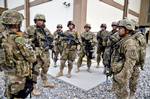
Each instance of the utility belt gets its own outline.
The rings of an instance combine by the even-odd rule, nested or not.
[[[57,41],[56,40],[55,45],[61,45],[61,41]]]
[[[77,45],[76,44],[72,44],[64,43],[64,49],[76,50],[77,49]]]

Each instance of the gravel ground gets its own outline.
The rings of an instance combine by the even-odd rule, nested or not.
[[[37,97],[32,96],[32,99],[115,99],[115,95],[111,92],[109,91],[111,88],[111,84],[112,84],[110,80],[101,84],[94,88],[87,91],[84,90],[72,85],[61,80],[55,78],[49,75],[49,82],[56,84],[56,87],[53,89],[51,89],[43,88],[40,79],[38,85],[42,93],[42,95]],[[150,57],[146,59],[145,68],[144,66],[144,71],[141,71],[140,76],[138,87],[136,94],[137,99],[150,99]],[[4,80],[3,73],[0,73],[0,99],[5,99],[3,95],[4,91]],[[28,99],[30,99],[29,97]]]

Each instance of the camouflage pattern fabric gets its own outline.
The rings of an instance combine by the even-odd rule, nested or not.
[[[43,32],[44,31],[47,35],[48,37],[53,38],[52,34],[50,32],[46,27],[43,29],[42,29],[43,31],[42,30],[41,32],[41,28],[37,28],[35,25],[28,27],[26,31],[28,37],[32,46],[33,46],[36,53],[37,61],[36,67],[35,65],[34,68],[34,74],[35,72],[34,76],[33,74],[35,82],[37,79],[38,74],[39,76],[39,69],[42,68],[41,75],[42,80],[47,80],[47,73],[50,63],[49,55],[49,51],[48,50],[44,50],[46,49],[42,46],[44,46],[45,38],[45,34]]]
[[[137,81],[139,76],[139,68],[137,63],[138,61],[139,56],[138,53],[138,48],[139,44],[133,39],[129,37],[123,38],[124,40],[119,45],[118,49],[115,49],[114,53],[113,51],[111,66],[112,66],[113,78],[113,84],[112,88],[116,95],[117,95],[117,99],[126,99],[128,97],[129,93],[127,87],[129,81],[129,84],[130,94],[134,94],[136,90]]]
[[[91,45],[92,47],[93,45],[93,52],[94,50],[94,46],[96,45],[97,39],[96,41],[96,36],[93,34],[95,33],[93,33],[89,31],[90,32],[85,32],[81,33],[81,36],[80,37],[90,41]],[[81,50],[79,54],[79,58],[77,64],[78,68],[82,67],[81,66],[83,57],[86,55],[86,52],[84,48],[86,46],[85,43],[86,42],[81,41]],[[88,56],[87,58],[87,66],[90,67],[91,65],[91,60]]]

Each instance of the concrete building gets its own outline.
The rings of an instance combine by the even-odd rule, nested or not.
[[[110,32],[111,28],[111,22],[121,20],[122,18],[127,17],[136,21],[139,22],[140,26],[145,28],[146,26],[146,31],[150,30],[150,0],[0,0],[0,13],[7,9],[14,9],[22,13],[25,17],[22,28],[23,31],[29,25],[33,25],[34,21],[33,20],[36,13],[44,14],[46,17],[46,24],[50,31],[54,32],[57,24],[62,24],[65,31],[67,28],[67,21],[72,20],[76,23],[76,28],[79,32],[83,32],[83,26],[87,23],[92,24],[92,31],[95,32],[99,31],[101,23],[106,23]],[[42,84],[41,79],[38,79],[38,86],[42,92],[42,96],[36,97],[32,96],[32,99],[115,99],[115,96],[111,92],[111,80],[110,76],[107,82],[106,77],[103,73],[103,65],[101,60],[100,68],[94,68],[97,64],[96,60],[92,59],[92,65],[91,67],[92,73],[89,73],[86,71],[87,67],[86,61],[84,58],[80,73],[76,73],[77,68],[76,67],[77,64],[75,59],[75,61],[72,73],[72,78],[70,79],[64,76],[63,77],[55,78],[59,70],[60,61],[57,68],[53,67],[54,64],[52,58],[48,74],[51,74],[48,78],[50,82],[56,84],[56,88],[52,89],[43,88]],[[150,99],[150,82],[149,78],[150,70],[149,66],[150,62],[150,47],[148,46],[146,50],[147,54],[146,55],[146,60],[144,68],[140,75],[138,87],[136,94],[136,99]],[[4,79],[0,73],[0,99],[3,99],[4,95],[3,96],[4,90]],[[64,75],[68,74],[67,73],[67,68],[64,69]],[[150,41],[150,34],[149,39]],[[29,99],[31,98],[26,98]]]
[[[34,24],[33,19],[35,15],[35,14],[40,13],[45,15],[47,20],[46,24],[49,29],[53,32],[55,29],[57,24],[62,24],[64,27],[64,29],[68,28],[66,26],[68,20],[72,20],[75,22],[77,30],[80,32],[83,31],[83,26],[87,23],[88,23],[92,25],[92,31],[95,32],[99,30],[99,27],[101,23],[106,23],[108,26],[108,30],[111,30],[111,22],[113,21],[117,21],[121,19],[125,16],[138,22],[139,22],[140,25],[145,26],[149,26],[150,24],[150,0],[0,0],[0,6],[3,7],[10,9],[15,9],[24,14],[25,16],[25,21],[23,25],[23,30],[24,30],[26,26]],[[29,7],[31,8],[29,10],[28,6]],[[25,8],[26,10],[23,9]]]

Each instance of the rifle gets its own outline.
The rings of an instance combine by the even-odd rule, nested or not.
[[[24,98],[22,99],[26,98],[30,93],[30,99],[31,97],[31,93],[33,89],[33,86],[34,82],[30,77],[26,77],[26,81],[24,89],[19,91],[18,93],[14,94],[11,95],[13,96],[9,99],[20,98]]]
[[[53,41],[53,38],[47,35],[50,33],[45,32],[43,28],[38,29],[45,35],[45,39],[43,48],[46,50],[54,48],[53,47],[53,43],[52,45]]]
[[[81,39],[85,46],[84,48],[86,56],[91,59],[95,58],[93,56],[93,49],[94,45],[93,47],[90,41],[91,40],[84,39],[86,38],[81,37]]]
[[[111,64],[112,59],[118,62],[124,59],[124,55],[120,54],[117,50],[120,46],[120,44],[126,40],[128,38],[122,39],[120,37],[120,40],[119,38],[117,42],[114,42],[110,45],[106,47],[107,51],[108,53],[109,51],[109,57],[107,57],[107,61],[108,59],[109,61],[106,65],[106,81],[108,81],[108,77],[112,75],[113,73],[112,69],[110,68],[112,67]],[[112,58],[112,54],[115,53],[115,54]],[[120,57],[115,57],[118,56]]]
[[[53,43],[53,38],[48,36],[48,33],[43,30],[45,29],[41,28],[37,28],[35,31],[34,35],[35,37],[33,41],[31,42],[35,45],[31,45],[34,47],[32,48],[39,47],[40,47],[40,43],[37,36],[37,31],[41,31],[41,33],[43,33],[45,37],[44,44],[43,49],[44,47],[44,50],[52,49],[53,48],[52,41]]]
[[[64,36],[63,31],[59,31],[57,32],[58,36],[58,40],[63,34]]]
[[[33,42],[32,40],[33,45],[32,45],[35,50],[35,47],[40,47],[40,46],[37,35],[37,30],[36,28],[34,35],[35,36]]]
[[[58,59],[56,56],[56,53],[54,49],[52,51],[52,58],[54,62],[54,64],[55,66]]]
[[[61,32],[57,33],[62,37],[64,37],[63,40],[66,41],[67,41],[67,43],[69,46],[70,48],[72,45],[76,45],[79,44],[79,41],[76,41],[76,40],[72,34],[67,34],[67,35]]]

